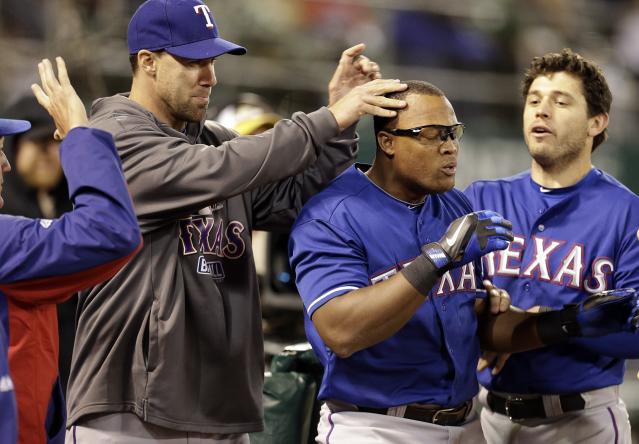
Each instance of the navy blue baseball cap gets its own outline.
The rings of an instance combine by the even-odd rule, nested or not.
[[[24,120],[4,119],[0,119],[0,137],[23,133],[31,128],[31,122]]]
[[[128,27],[128,46],[130,54],[135,54],[143,49],[154,51],[164,50],[171,54],[190,60],[199,60],[213,58],[226,53],[237,55],[242,55],[246,53],[245,48],[219,37],[219,33],[212,14],[208,6],[199,0],[146,0],[137,10],[132,17]]]

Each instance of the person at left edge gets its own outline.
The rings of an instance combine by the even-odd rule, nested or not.
[[[0,443],[42,444],[63,442],[66,411],[57,375],[58,350],[56,304],[82,289],[100,282],[114,275],[141,247],[141,237],[112,137],[104,131],[86,128],[88,121],[84,107],[69,81],[64,61],[57,58],[58,78],[54,74],[51,62],[45,58],[38,66],[43,86],[33,85],[32,89],[38,101],[52,116],[56,125],[56,137],[63,140],[61,147],[61,162],[68,181],[69,193],[75,208],[57,219],[33,219],[0,214],[0,362]],[[22,133],[31,127],[28,121],[0,119],[0,191],[2,175],[10,171],[11,167],[1,149],[5,136]],[[5,202],[0,198],[0,207]]]

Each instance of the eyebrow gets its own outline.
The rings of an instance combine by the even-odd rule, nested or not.
[[[549,94],[554,96],[559,95],[567,97],[571,99],[575,100],[575,97],[571,94],[565,91],[559,90],[552,90]],[[528,92],[527,96],[533,95],[542,96],[543,94],[538,90],[532,90]]]

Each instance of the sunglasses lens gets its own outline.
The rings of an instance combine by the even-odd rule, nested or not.
[[[464,128],[463,125],[459,124],[460,125],[454,125],[454,126],[450,128],[450,133],[449,133],[454,140],[458,140],[462,137],[464,132]]]
[[[421,137],[427,140],[440,140],[444,135],[447,129],[446,127],[433,125],[431,126],[427,126],[422,128],[420,132]]]

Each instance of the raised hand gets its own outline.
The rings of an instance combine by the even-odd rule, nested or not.
[[[56,61],[58,74],[58,78],[56,78],[51,62],[45,58],[38,64],[38,68],[42,86],[33,83],[31,88],[38,102],[44,107],[54,120],[56,126],[56,130],[54,136],[57,140],[63,139],[70,130],[76,127],[89,125],[85,107],[70,82],[64,60],[60,57],[56,57]]]
[[[512,224],[496,212],[483,210],[460,217],[452,222],[444,235],[439,241],[428,244],[422,247],[422,251],[435,265],[441,272],[463,265],[477,259],[490,252],[507,248],[509,242],[513,240]]]
[[[340,130],[344,130],[358,121],[363,115],[367,114],[375,116],[390,117],[395,117],[397,113],[396,109],[400,109],[406,107],[406,102],[402,100],[391,99],[383,96],[384,94],[406,90],[407,85],[396,79],[377,79],[355,87],[334,104],[330,105],[328,109],[332,112],[338,124]]]
[[[329,107],[338,101],[354,88],[370,81],[381,78],[381,75],[378,64],[372,61],[367,57],[362,54],[366,46],[361,43],[345,50],[342,54],[337,67],[328,85]]]

